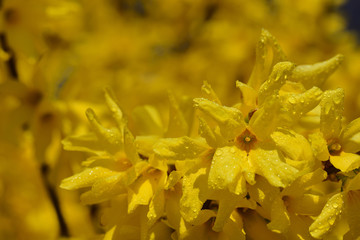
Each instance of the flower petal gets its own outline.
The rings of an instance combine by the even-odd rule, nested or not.
[[[132,116],[136,126],[137,126],[138,133],[142,135],[155,135],[162,136],[164,132],[160,114],[159,113],[155,107],[148,105],[144,105],[146,106],[140,106],[135,108],[132,113]]]
[[[180,108],[179,104],[177,100],[174,95],[170,92],[169,93],[169,122],[167,131],[165,136],[168,137],[179,137],[184,136],[188,134],[189,127],[184,115]]]
[[[343,60],[343,55],[339,54],[328,60],[311,65],[302,65],[296,66],[291,77],[291,80],[297,82],[301,82],[307,89],[316,86],[320,87],[325,81],[339,66]]]
[[[270,97],[274,95],[277,95],[280,89],[285,83],[295,66],[293,63],[289,62],[278,62],[274,67],[267,81],[264,82],[261,86],[259,90],[258,97],[258,104],[261,105]]]
[[[297,176],[298,170],[289,165],[284,162],[282,157],[279,155],[278,151],[268,144],[264,143],[258,145],[256,149],[250,151],[249,156],[251,160],[257,171],[257,173],[263,176],[268,180],[271,185],[278,187],[283,187],[287,186],[295,180]]]
[[[241,93],[241,99],[243,104],[251,108],[256,108],[257,104],[257,97],[258,95],[256,91],[251,87],[250,86],[239,81],[236,81],[236,87],[240,89]]]
[[[257,139],[264,140],[270,137],[270,134],[275,130],[278,125],[279,119],[278,115],[279,115],[280,106],[279,99],[277,96],[273,96],[265,102],[261,107],[261,108],[256,111],[251,118],[249,122],[249,127],[251,131],[252,132],[256,135]]]
[[[203,118],[199,117],[199,135],[206,139],[206,141],[211,147],[216,148],[217,146],[217,141],[216,137],[214,133],[210,127],[207,123]]]
[[[96,167],[92,168],[87,168],[85,169],[81,172],[63,180],[60,186],[60,187],[64,189],[71,190],[87,187],[92,186],[92,184],[96,181],[101,178],[112,176],[117,174],[117,172],[112,171],[106,168],[100,167]]]
[[[337,224],[344,207],[343,193],[338,193],[331,197],[328,201],[318,217],[316,219],[311,225],[309,228],[310,233],[313,237],[318,239],[322,239],[324,235],[325,235],[332,230],[335,224]]]
[[[305,114],[315,108],[319,103],[321,99],[322,93],[321,89],[317,88],[318,87],[314,87],[302,93],[298,94],[288,94],[283,97],[284,98],[283,103],[282,116],[284,119],[285,123],[292,125],[290,124],[292,124]]]
[[[267,79],[274,65],[279,62],[284,61],[286,57],[277,41],[274,36],[273,36],[266,30],[262,29],[260,39],[256,47],[256,59],[254,67],[248,83],[249,86],[256,90],[258,90],[263,82]],[[271,53],[268,51],[271,50]]]
[[[343,112],[344,90],[339,88],[335,90],[329,90],[324,92],[323,97],[320,104],[321,106],[320,129],[323,134],[325,139],[328,140],[333,139],[339,137],[340,133],[342,127],[341,122]]]
[[[269,229],[277,233],[285,233],[289,230],[290,224],[290,220],[289,215],[283,201],[280,197],[277,197],[273,202],[271,209],[271,222],[267,225]]]
[[[206,81],[205,80],[201,88],[203,94],[205,98],[210,100],[220,105],[221,105],[221,102],[216,94],[209,83]]]
[[[354,153],[360,151],[360,118],[357,118],[347,125],[347,126],[343,131],[340,138],[340,143],[344,151]]]
[[[221,132],[226,139],[232,139],[236,136],[244,131],[246,127],[241,111],[236,108],[230,107],[221,106],[216,103],[206,99],[202,98],[195,98],[194,101],[196,107],[200,109],[206,114],[215,120],[218,124],[220,128]]]
[[[207,198],[207,179],[206,168],[202,167],[197,169],[197,170],[188,174],[183,177],[183,194],[180,200],[180,211],[181,215],[185,220],[187,222],[193,222],[197,218],[202,207]]]
[[[360,155],[355,154],[351,153],[341,152],[339,156],[330,156],[330,161],[336,168],[341,170],[343,172],[348,172],[359,167],[360,167]]]
[[[228,147],[218,148],[215,153],[212,160],[211,167],[209,173],[208,184],[210,188],[215,189],[224,189],[229,188],[232,183],[233,185],[237,178],[238,174],[242,171],[241,162],[247,161],[247,153],[239,149],[235,146]]]
[[[310,134],[308,138],[309,138],[310,144],[314,155],[316,159],[317,159],[320,161],[326,161],[329,159],[330,155],[328,149],[327,143],[322,133],[320,132],[315,132],[317,133]]]
[[[288,187],[283,190],[282,193],[285,196],[297,197],[301,197],[310,186],[311,188],[311,186],[319,183],[326,179],[327,175],[326,171],[325,171],[320,168],[318,168],[318,169],[312,172],[303,175],[298,178]]]
[[[194,139],[186,136],[179,138],[167,138],[159,140],[154,146],[154,152],[158,155],[164,158],[169,159],[177,160],[192,159],[197,157],[209,148],[203,140],[204,139]]]
[[[350,229],[350,233],[349,233],[352,237],[353,239],[357,239],[360,235],[360,223],[359,219],[360,213],[360,191],[349,191],[347,194],[345,202],[346,206],[346,216]]]

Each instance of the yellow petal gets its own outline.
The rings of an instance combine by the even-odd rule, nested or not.
[[[360,167],[360,155],[355,154],[351,153],[341,152],[339,156],[330,156],[330,161],[336,168],[341,170],[343,172],[348,172],[359,167]]]
[[[333,229],[335,224],[337,224],[344,207],[343,193],[338,193],[331,197],[326,204],[320,214],[309,228],[310,233],[313,237],[318,239],[322,239],[324,235],[325,235]]]
[[[339,66],[343,60],[343,55],[339,54],[328,60],[311,65],[302,65],[296,66],[291,77],[291,80],[297,82],[301,82],[306,88],[310,88],[314,86],[320,87],[325,81]]]
[[[93,168],[88,168],[79,173],[72,176],[63,180],[60,186],[60,187],[64,189],[71,190],[87,187],[91,186],[94,182],[101,178],[112,176],[118,173],[102,167],[95,167]]]
[[[129,186],[128,201],[128,213],[132,213],[137,207],[139,205],[148,205],[158,187],[159,183],[157,179],[161,178],[162,172],[157,170],[156,170],[150,174],[144,174],[139,177],[133,184]]]
[[[262,84],[259,90],[258,99],[258,104],[261,105],[270,97],[273,95],[277,95],[280,89],[285,83],[294,68],[294,64],[290,62],[278,62],[274,67],[267,81]]]
[[[136,147],[136,151],[140,154],[148,158],[149,158],[152,153],[153,155],[153,147],[155,144],[160,138],[161,137],[157,136],[152,135],[150,136],[136,136],[135,140],[134,141]]]
[[[221,102],[216,94],[209,83],[206,81],[205,80],[201,88],[202,92],[204,96],[204,98],[208,99],[220,105],[221,105]]]
[[[122,137],[123,132],[123,128],[126,124],[127,121],[126,120],[120,108],[117,100],[114,93],[113,92],[110,88],[105,88],[105,98],[107,105],[112,113],[112,117],[113,117],[117,125],[121,135]]]
[[[199,135],[206,139],[206,141],[211,147],[216,148],[217,144],[217,140],[215,135],[211,128],[210,127],[207,123],[203,118],[199,117]]]
[[[246,126],[241,111],[235,108],[222,106],[216,103],[206,99],[202,98],[195,98],[194,101],[196,107],[200,109],[206,114],[214,119],[218,124],[220,128],[222,135],[227,139],[233,139],[236,135],[240,134],[245,130]]]
[[[353,179],[349,180],[348,187],[347,185],[346,190],[359,190],[360,188],[360,174],[357,174]]]
[[[256,91],[251,87],[239,81],[236,81],[236,87],[238,87],[240,89],[241,93],[241,97],[242,103],[249,107],[254,108],[257,106],[257,97],[258,95]]]
[[[167,137],[181,137],[187,135],[188,135],[189,127],[188,123],[182,110],[179,105],[178,101],[175,97],[170,91],[169,94],[169,121],[168,128],[165,135]]]
[[[317,133],[310,134],[309,137],[308,136],[311,146],[312,150],[314,154],[315,158],[321,161],[326,161],[329,159],[330,155],[328,149],[327,143],[322,133],[320,132],[315,132]]]
[[[202,207],[207,198],[207,181],[206,168],[200,168],[195,171],[188,174],[183,177],[183,194],[180,200],[180,211],[181,215],[185,220],[187,222],[193,222],[197,218]]]
[[[168,178],[167,182],[165,186],[166,191],[167,190],[175,186],[176,183],[180,180],[183,175],[183,172],[179,171],[171,171],[171,172]]]
[[[283,239],[282,235],[279,234],[271,231],[267,228],[266,222],[264,218],[254,211],[249,210],[241,214],[243,215],[244,227],[245,232],[248,239],[257,239],[276,240]]]
[[[335,90],[329,90],[324,92],[323,97],[320,104],[321,106],[320,129],[323,134],[325,139],[328,140],[339,137],[340,133],[342,127],[341,122],[343,112],[344,90],[339,88]]]
[[[314,171],[303,175],[298,178],[288,187],[283,190],[282,194],[285,196],[297,197],[301,197],[305,192],[311,186],[319,183],[326,179],[327,175],[326,171],[325,171],[320,168],[319,168]]]
[[[214,225],[212,228],[215,232],[218,232],[222,230],[224,226],[229,220],[231,214],[238,206],[238,201],[242,199],[244,197],[237,195],[233,194],[227,191],[218,191],[219,206]]]
[[[252,199],[261,205],[265,210],[263,217],[270,219],[271,217],[272,202],[280,195],[280,191],[279,188],[272,186],[264,177],[258,176],[256,178],[256,183],[252,186],[249,187],[249,191],[250,199]]]
[[[119,182],[121,178],[124,173],[119,173],[117,174],[112,176],[106,177],[99,179],[92,185],[92,189],[89,191],[81,195],[81,200],[83,204],[93,204],[102,202],[107,200],[111,198],[112,197],[125,192],[126,191],[123,184],[119,183]]]
[[[127,156],[130,162],[134,165],[141,160],[137,152],[135,144],[135,140],[132,134],[126,126],[124,129],[124,149]]]
[[[360,213],[360,192],[358,191],[349,191],[346,196],[345,198],[346,210],[346,217],[350,228],[350,232],[349,234],[353,237],[351,238],[355,239],[360,236],[360,223],[359,219]]]
[[[151,226],[155,223],[156,219],[157,220],[163,215],[164,211],[165,201],[164,188],[166,177],[167,176],[163,171],[160,175],[154,195],[150,202],[149,206],[149,210],[147,214],[148,220],[149,218],[148,225]]]
[[[305,114],[315,108],[319,103],[321,99],[322,93],[321,89],[317,88],[318,87],[314,87],[310,89],[303,93],[297,94],[288,94],[283,97],[284,98],[283,103],[283,109],[282,115],[286,123],[291,124],[293,123]]]
[[[132,115],[139,134],[144,135],[156,135],[161,136],[164,132],[160,114],[159,113],[155,107],[148,105],[144,105],[146,106],[140,106],[135,108],[133,111]]]
[[[164,158],[169,159],[179,160],[190,159],[198,157],[198,156],[209,148],[203,140],[204,139],[195,139],[187,137],[182,137],[180,138],[173,138],[161,139],[154,147],[154,152],[158,155]]]
[[[277,197],[273,202],[271,210],[271,222],[267,225],[269,229],[277,233],[285,233],[289,230],[290,224],[290,220],[289,215],[282,199],[278,197]]]
[[[101,144],[98,140],[95,134],[85,134],[87,135],[77,136],[72,136],[65,138],[62,142],[64,149],[68,151],[76,151],[92,153],[98,155],[104,155],[106,152],[104,146],[104,144]]]
[[[254,113],[249,122],[249,127],[251,131],[252,132],[256,135],[257,139],[264,140],[270,137],[270,134],[275,130],[278,125],[279,120],[279,116],[278,118],[280,108],[279,99],[277,96],[273,96],[264,103],[263,106]]]
[[[217,149],[213,157],[209,174],[208,184],[210,188],[217,189],[224,189],[229,188],[232,183],[233,185],[237,178],[238,174],[242,171],[241,162],[247,161],[247,153],[239,149],[235,146],[230,147],[225,147]],[[246,160],[240,160],[245,159]]]
[[[275,143],[278,150],[282,151],[285,155],[293,160],[298,161],[311,161],[313,160],[313,156],[312,154],[310,145],[308,141],[301,135],[293,131],[280,128],[279,129],[271,134],[271,136]]]
[[[245,232],[243,229],[243,223],[241,215],[236,211],[234,211],[231,213],[230,220],[224,225],[223,230],[223,232],[226,236],[227,238],[225,239],[234,240],[244,240],[246,239]]]
[[[304,194],[296,198],[291,197],[287,198],[285,198],[289,206],[288,209],[289,211],[302,215],[308,215],[315,216],[320,214],[322,209],[325,204],[327,199],[323,196],[316,195],[312,194]]]
[[[340,138],[340,143],[344,151],[347,152],[355,153],[359,151],[360,151],[360,118],[357,118],[347,125],[347,126],[343,131]]]
[[[248,85],[257,91],[259,89],[261,84],[266,80],[269,75],[271,70],[276,63],[283,61],[287,58],[286,57],[276,39],[266,30],[262,29],[260,39],[257,45],[256,50],[256,59],[254,67],[252,73],[248,82]],[[268,53],[270,49],[271,53]]]
[[[298,170],[289,165],[285,163],[283,158],[279,155],[278,151],[268,144],[259,144],[256,149],[250,151],[249,158],[250,156],[251,161],[255,167],[257,173],[263,176],[268,180],[271,185],[278,187],[283,187],[287,186],[295,180],[297,176]]]

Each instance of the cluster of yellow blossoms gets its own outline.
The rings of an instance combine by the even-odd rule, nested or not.
[[[147,106],[137,108],[133,115],[134,121],[140,134],[134,137],[128,127],[128,121],[120,109],[116,99],[111,91],[106,90],[105,99],[117,127],[104,127],[92,109],[88,109],[86,114],[93,130],[90,134],[66,138],[63,142],[65,150],[89,152],[93,155],[83,162],[85,170],[62,181],[61,188],[68,189],[90,188],[80,196],[84,204],[92,204],[104,202],[108,203],[102,216],[102,222],[107,230],[105,239],[304,239],[337,239],[345,235],[345,239],[353,239],[359,235],[360,178],[356,171],[360,166],[360,157],[357,153],[360,149],[360,118],[345,126],[342,119],[344,96],[342,89],[324,91],[320,89],[327,77],[333,73],[342,61],[342,56],[338,55],[326,61],[310,65],[296,65],[288,61],[274,37],[263,29],[256,51],[256,60],[253,72],[247,84],[238,81],[236,85],[240,91],[240,101],[231,107],[224,106],[209,84],[205,82],[202,88],[203,98],[179,99],[170,94],[170,107],[168,124],[164,128],[161,118],[155,108]]]
[[[359,239],[360,232],[360,117],[360,97],[356,86],[360,84],[360,52],[356,37],[346,29],[346,23],[338,10],[343,0],[183,0],[179,1],[111,0],[96,1],[80,0],[0,0],[0,103],[2,116],[0,120],[0,239],[106,239],[301,239]]]

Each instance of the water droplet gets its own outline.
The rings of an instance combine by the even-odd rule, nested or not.
[[[333,205],[333,208],[337,209],[335,208],[338,208],[338,204],[337,203],[333,203],[332,207]]]
[[[288,100],[291,104],[295,104],[296,102],[296,101],[295,97],[291,96],[291,98],[290,96]]]
[[[233,148],[231,148],[230,151],[231,153],[235,153],[237,151]]]

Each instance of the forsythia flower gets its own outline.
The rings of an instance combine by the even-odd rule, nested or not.
[[[236,239],[255,238],[294,239],[299,237],[303,239],[320,238],[328,232],[335,220],[327,225],[323,220],[332,214],[339,215],[326,208],[334,202],[340,205],[346,201],[349,209],[357,205],[357,177],[347,173],[359,167],[358,155],[349,153],[358,151],[358,121],[351,122],[341,133],[343,94],[342,89],[323,91],[319,88],[340,63],[343,57],[338,55],[326,61],[310,65],[298,65],[288,62],[275,38],[264,29],[256,50],[256,62],[248,84],[236,82],[241,94],[241,101],[231,107],[224,106],[210,85],[206,81],[201,89],[205,98],[197,98],[193,100],[199,122],[193,121],[193,112],[188,100],[178,101],[171,93],[168,126],[164,131],[163,121],[154,108],[147,106],[137,108],[133,115],[134,124],[140,124],[139,135],[134,137],[128,128],[128,123],[113,94],[108,89],[105,93],[105,98],[117,128],[104,127],[99,121],[93,110],[89,109],[86,113],[94,133],[66,138],[63,143],[66,150],[83,151],[94,154],[82,163],[86,168],[81,172],[63,180],[61,187],[65,189],[91,188],[80,197],[85,204],[108,202],[109,206],[105,207],[102,221],[106,230],[105,239],[162,239],[166,238],[181,239]],[[345,191],[332,196],[329,191],[332,181],[338,181],[342,177]],[[330,155],[331,166],[346,175],[330,178],[332,174],[327,164]],[[342,230],[342,235],[354,226],[354,215],[349,214],[347,223],[349,227]],[[305,117],[312,117],[310,130],[302,121]],[[252,229],[254,224],[264,230],[260,233]],[[197,126],[198,134],[190,130]],[[349,234],[355,235],[354,229]],[[310,143],[305,137],[309,135]]]

